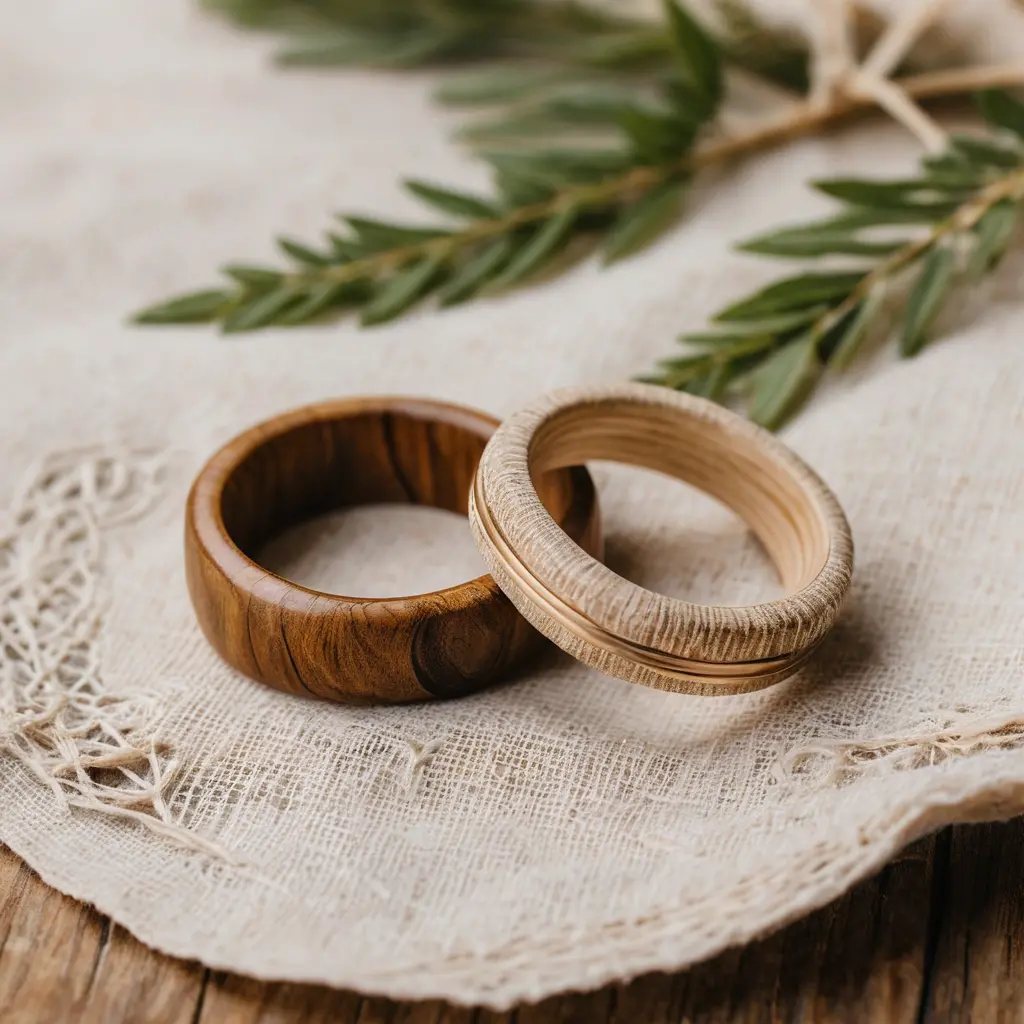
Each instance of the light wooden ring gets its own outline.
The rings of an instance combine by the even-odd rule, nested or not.
[[[660,689],[702,695],[735,694],[760,689],[786,678],[800,666],[835,622],[851,578],[854,551],[848,523],[833,493],[803,461],[769,433],[712,402],[660,387],[628,384],[601,388],[560,390],[541,399],[506,420],[488,443],[475,478],[469,518],[478,545],[499,584],[530,623],[574,657],[608,674]],[[653,592],[627,581],[587,553],[560,529],[538,499],[535,482],[552,469],[590,459],[618,461],[663,472],[692,484],[728,505],[746,521],[768,552],[791,596],[772,602],[742,607],[697,605]]]
[[[425,400],[383,397],[346,399],[313,405],[281,415],[240,435],[214,455],[196,478],[187,502],[185,546],[187,583],[198,620],[207,639],[227,662],[247,676],[282,690],[350,703],[399,702],[467,694],[496,680],[545,643],[527,623],[489,575],[433,593],[386,599],[355,598],[316,592],[261,568],[254,557],[265,543],[291,525],[337,508],[373,502],[418,503],[466,513],[470,486],[480,456],[497,423],[492,417],[459,406]],[[588,471],[578,466],[540,475],[537,482],[545,503],[566,534],[595,555],[601,554],[599,509]]]

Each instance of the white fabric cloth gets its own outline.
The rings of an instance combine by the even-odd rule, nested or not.
[[[849,514],[858,550],[854,588],[838,628],[800,677],[759,695],[711,700],[660,693],[603,677],[554,653],[516,682],[463,701],[397,708],[342,708],[273,693],[230,672],[203,642],[190,610],[182,570],[182,508],[190,480],[211,450],[255,421],[303,402],[355,393],[414,393],[463,402],[503,415],[554,385],[620,380],[645,370],[713,309],[780,271],[776,264],[731,253],[733,240],[825,209],[804,182],[837,172],[905,175],[918,154],[898,127],[873,123],[775,151],[696,186],[686,223],[652,250],[606,271],[587,261],[559,279],[445,313],[428,310],[369,333],[349,323],[223,339],[210,329],[141,330],[124,325],[131,308],[212,280],[218,262],[269,257],[274,232],[316,236],[334,209],[389,214],[417,209],[394,185],[402,173],[484,187],[483,172],[447,141],[453,121],[428,103],[429,76],[274,72],[265,61],[266,44],[202,16],[191,3],[37,2],[9,8],[0,44],[0,503],[11,509],[0,529],[0,711],[8,750],[0,769],[0,837],[57,888],[92,903],[156,949],[260,977],[312,980],[398,997],[439,996],[497,1006],[695,961],[775,927],[833,898],[921,833],[950,821],[1010,815],[1024,808],[1024,356],[1018,263],[959,305],[942,338],[911,363],[894,361],[888,348],[824,389],[784,437],[832,485]],[[597,466],[613,568],[644,584],[696,600],[747,602],[776,592],[767,563],[738,523],[706,499],[655,475]],[[309,530],[280,544],[275,555],[308,581],[376,594],[429,588],[464,578],[480,565],[464,524],[442,514],[406,509],[336,518],[311,547]],[[100,750],[124,752],[137,778],[76,770]],[[129,783],[139,801],[117,803]]]

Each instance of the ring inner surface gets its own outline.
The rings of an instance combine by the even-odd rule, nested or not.
[[[399,503],[430,506],[466,515],[471,481],[494,424],[482,416],[458,416],[459,422],[450,422],[413,412],[376,410],[270,428],[242,457],[225,479],[220,496],[220,511],[225,530],[243,554],[257,563],[263,546],[293,526],[330,512],[364,504]],[[572,501],[571,475],[563,471],[539,474],[541,498],[553,517],[561,522]]]
[[[794,467],[746,435],[727,431],[719,424],[679,409],[606,399],[598,405],[568,407],[543,422],[532,438],[529,454],[530,471],[535,482],[550,470],[591,460],[607,460],[659,471],[692,485],[726,504],[745,521],[764,546],[785,588],[792,593],[807,587],[827,563],[830,547],[827,524],[820,507],[802,483]]]

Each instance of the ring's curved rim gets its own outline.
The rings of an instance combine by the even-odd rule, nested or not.
[[[471,408],[435,400],[397,396],[360,396],[316,403],[284,412],[250,428],[229,441],[210,457],[195,479],[188,501],[188,516],[201,543],[220,560],[230,558],[238,569],[258,570],[265,579],[279,582],[282,597],[303,601],[309,597],[326,599],[341,608],[354,604],[375,605],[399,615],[412,614],[423,599],[457,597],[473,584],[493,584],[488,574],[441,589],[396,597],[367,597],[321,592],[304,586],[269,570],[244,553],[232,537],[223,522],[222,497],[225,484],[235,470],[258,449],[299,427],[314,421],[330,422],[365,414],[403,413],[460,427],[485,439],[491,436],[500,423],[496,417]]]
[[[186,577],[193,606],[205,637],[226,661],[245,675],[278,689],[352,703],[400,702],[473,693],[501,677],[542,643],[488,574],[439,590],[399,597],[369,598],[316,591],[271,572],[243,550],[225,522],[225,489],[238,469],[265,446],[286,442],[290,433],[312,426],[327,425],[363,416],[399,416],[476,436],[479,452],[499,422],[485,413],[450,403],[397,396],[351,397],[312,404],[280,414],[243,432],[214,453],[196,477],[187,500],[185,522]],[[564,471],[565,525],[588,548],[600,554],[600,514],[592,482],[586,471],[578,467]],[[467,469],[459,468],[468,489],[476,454]]]
[[[651,385],[625,384],[608,387],[563,389],[543,397],[506,420],[488,443],[474,482],[469,518],[477,543],[499,584],[533,625],[574,657],[618,677],[658,688],[704,695],[740,693],[763,688],[789,676],[803,663],[834,623],[853,575],[853,545],[849,525],[835,496],[808,465],[773,435],[714,403]],[[769,518],[742,515],[780,550],[802,541],[815,549],[820,566],[803,550],[789,568],[802,578],[795,592],[779,600],[748,606],[717,606],[689,603],[633,584],[582,551],[554,523],[537,500],[531,474],[547,456],[544,437],[567,434],[564,424],[572,419],[577,436],[591,423],[599,435],[602,423],[619,418],[620,435],[628,428],[624,415],[651,421],[656,445],[638,429],[636,442],[603,439],[601,451],[587,451],[587,440],[567,442],[574,459],[609,458],[663,470],[686,480],[678,465],[696,466],[705,480],[733,472],[736,494],[754,493],[771,506]],[[656,448],[679,440],[689,445],[685,458],[663,459]],[[697,443],[718,445],[711,467],[702,465]],[[721,451],[733,452],[735,457],[719,467]],[[792,538],[779,537],[779,528],[792,530]]]

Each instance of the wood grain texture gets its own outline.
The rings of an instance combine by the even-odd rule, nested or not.
[[[841,608],[852,575],[853,547],[849,527],[835,497],[811,469],[771,434],[713,403],[658,387],[627,383],[611,387],[567,389],[542,398],[506,421],[487,444],[474,485],[469,516],[476,541],[496,579],[518,608],[541,631],[572,656],[623,679],[673,691],[711,695],[749,692],[790,676],[831,628]],[[650,591],[618,576],[574,542],[548,514],[538,495],[537,482],[553,469],[591,459],[612,460],[663,472],[694,485],[736,511],[763,544],[791,595],[781,600],[743,607],[697,605]]]
[[[470,694],[505,675],[544,643],[488,575],[433,593],[390,599],[371,599],[319,593],[279,577],[257,564],[261,547],[288,527],[331,510],[365,503],[398,502],[428,505],[466,514],[472,475],[497,421],[481,413],[449,404],[405,398],[358,398],[318,404],[287,413],[247,431],[216,453],[197,477],[187,503],[185,545],[188,586],[203,633],[226,661],[250,677],[286,691],[353,703],[408,701]],[[598,557],[602,554],[599,512],[592,481],[584,468],[559,469],[538,477],[538,487],[552,515],[578,543]]]
[[[45,1024],[80,1021],[89,1024],[299,1024],[304,1021],[343,1024],[831,1024],[983,1024],[1024,1020],[1024,964],[1024,818],[1006,824],[956,827],[915,844],[879,874],[834,903],[762,941],[676,975],[650,975],[591,993],[558,997],[502,1014],[434,1002],[401,1004],[313,986],[261,982],[210,970],[152,952],[97,912],[48,888],[10,852],[0,846],[0,1019],[6,1024]]]

